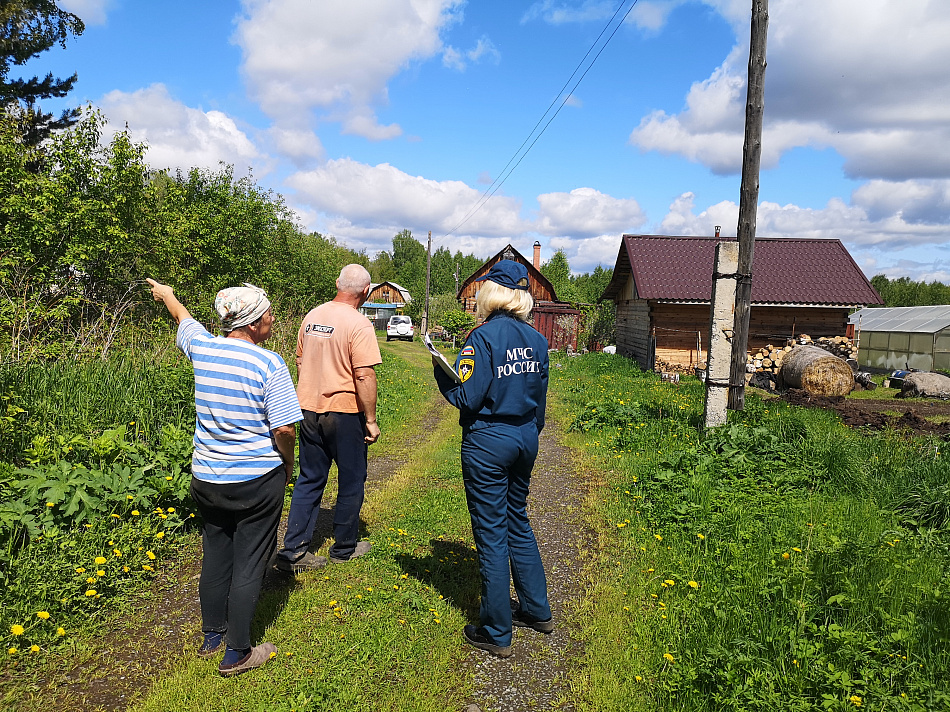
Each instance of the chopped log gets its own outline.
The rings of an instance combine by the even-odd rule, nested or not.
[[[854,376],[851,369],[843,360],[816,346],[802,345],[794,348],[784,357],[781,368],[781,377],[787,387],[803,389],[811,395],[832,396],[844,396],[852,391],[854,384]]]

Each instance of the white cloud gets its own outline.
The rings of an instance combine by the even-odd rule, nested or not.
[[[467,67],[469,62],[476,63],[484,59],[497,64],[500,60],[500,53],[495,47],[491,40],[486,37],[482,37],[477,41],[475,46],[464,53],[451,46],[447,46],[443,52],[443,66],[458,71],[464,71]]]
[[[244,15],[239,21],[233,40],[243,49],[244,60],[242,68],[251,97],[277,122],[299,122],[317,108],[341,113],[347,120],[346,131],[377,139],[399,135],[398,126],[377,126],[373,107],[387,104],[387,81],[413,62],[437,55],[442,49],[440,32],[458,19],[463,0],[367,0],[357,3],[340,0],[243,0]]]
[[[324,159],[325,153],[324,148],[319,138],[313,131],[306,129],[272,127],[267,131],[277,151],[291,160],[299,169],[315,161]]]
[[[79,17],[87,26],[105,24],[107,17],[107,13],[114,4],[114,0],[60,0],[59,4],[62,9],[72,13]]]
[[[173,98],[163,84],[155,84],[147,88],[128,93],[116,90],[105,95],[99,104],[109,121],[112,130],[121,130],[126,124],[134,140],[148,143],[147,161],[154,168],[180,168],[187,170],[192,167],[217,168],[221,162],[233,165],[237,174],[242,174],[251,166],[260,175],[269,168],[267,159],[230,116],[218,111],[204,111],[187,106]]]
[[[571,23],[597,21],[611,17],[616,9],[615,3],[605,0],[584,0],[579,4],[573,4],[559,0],[542,0],[531,5],[522,18],[522,24],[533,20],[540,19],[547,23],[556,25]]]
[[[553,238],[549,241],[549,245],[552,250],[564,250],[572,271],[574,274],[592,272],[599,264],[611,269],[615,264],[621,242],[621,232],[579,239],[565,238]]]
[[[773,166],[783,152],[795,146],[832,147],[845,158],[845,171],[851,177],[901,179],[950,177],[950,74],[944,68],[950,65],[950,4],[935,2],[894,3],[883,0],[802,0],[776,3],[770,8],[762,166]],[[733,24],[738,39],[735,47],[709,78],[691,86],[682,112],[672,115],[657,111],[644,118],[631,135],[631,142],[642,149],[681,154],[720,173],[737,171],[740,167],[748,52],[749,4],[735,0],[705,0]]]
[[[583,102],[577,97],[573,94],[570,94],[567,98],[564,103],[567,106],[571,107],[580,108],[583,106]]]
[[[335,235],[353,244],[374,244],[382,234],[387,242],[398,230],[409,229],[418,236],[432,229],[434,241],[455,228],[481,199],[482,193],[458,181],[437,181],[409,175],[388,164],[372,166],[345,158],[329,161],[315,169],[294,174],[285,182],[296,192],[294,202],[325,216]],[[529,226],[519,215],[520,205],[516,199],[496,195],[450,236],[450,245],[465,244],[465,239],[494,244],[500,240],[499,250],[510,237],[524,233]],[[374,249],[385,249],[385,243]]]
[[[910,222],[900,213],[909,195],[914,194],[919,205],[947,205],[950,192],[947,183],[914,185],[875,183],[856,190],[850,205],[835,197],[820,209],[802,208],[798,206],[763,202],[758,206],[756,233],[759,237],[835,238],[841,240],[869,277],[881,272],[895,276],[910,276],[914,279],[940,279],[931,275],[950,270],[950,250],[947,246],[950,229],[946,222]],[[722,225],[722,235],[735,236],[738,219],[738,206],[729,200],[715,204],[698,213],[694,212],[695,195],[685,193],[675,200],[656,230],[659,234],[684,235],[713,235],[715,225]]]
[[[646,222],[646,217],[636,200],[615,198],[591,188],[576,188],[569,193],[549,193],[538,196],[539,214],[535,230],[545,235],[562,236],[568,235],[574,238],[589,238],[608,233],[620,234],[637,228]]]

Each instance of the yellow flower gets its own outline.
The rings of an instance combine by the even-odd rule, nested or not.
[[[96,573],[97,576],[102,577],[106,575],[106,572],[103,570],[97,570]]]
[[[672,587],[673,586],[675,585],[675,581],[670,579],[668,579],[663,582]]]
[[[671,663],[674,663],[674,657],[669,653],[665,653],[663,656],[664,659]]]
[[[135,498],[131,495],[127,495],[127,500],[131,500]]]
[[[91,597],[96,596],[97,592],[93,589],[90,589],[85,592],[86,597]]]
[[[140,514],[141,513],[137,510],[133,510],[131,513],[132,516],[139,516]]]
[[[91,584],[96,582],[96,578],[94,577],[88,577],[86,580],[87,583]]]
[[[637,675],[636,674],[635,679],[638,682],[642,682],[643,678],[641,676]]]
[[[122,556],[122,552],[119,550],[114,548],[113,553],[116,557],[120,557]]]
[[[172,476],[166,476],[165,480],[170,481],[173,479]]]
[[[123,571],[124,573],[128,573],[130,569],[129,568],[128,566],[123,566]]]
[[[147,551],[146,554],[147,558],[151,560],[155,560],[156,559],[156,555],[151,551]]]
[[[114,513],[110,515],[111,518],[115,518],[118,519],[121,517],[117,514],[114,514]]]
[[[802,551],[801,549],[797,547],[793,547],[793,549],[792,550],[798,553],[802,553]]]
[[[699,533],[697,533],[697,538],[704,541],[705,537],[703,534]]]
[[[700,588],[698,582],[692,580],[688,582],[688,585],[692,588],[696,589]]]
[[[17,624],[13,624],[10,629],[11,633],[15,636],[19,636],[23,634],[24,630],[23,626]]]
[[[40,647],[39,646],[34,644],[35,645],[31,645],[30,650],[30,651],[35,653],[40,651]]]
[[[852,695],[849,699],[850,702],[859,708],[862,704],[862,698],[856,695]]]
[[[170,514],[175,512],[175,509],[171,507],[169,507],[166,511]]]
[[[48,507],[53,507],[56,505],[52,502],[47,502],[46,505]]]
[[[7,652],[8,652],[9,655],[14,655],[18,652],[16,647],[10,647]]]
[[[335,600],[331,600],[328,605],[331,607],[333,607],[337,605],[337,601]]]
[[[66,632],[64,628],[60,627],[58,627],[56,632],[58,636],[63,637],[61,636],[65,636]]]
[[[86,572],[85,568],[81,567],[79,567],[75,569],[76,573],[81,574]]]
[[[40,611],[35,614],[41,619],[46,620],[50,618],[50,614],[46,611]]]
[[[100,565],[107,563],[105,558],[101,556],[97,556],[94,561],[95,564]]]
[[[783,552],[782,557],[783,560],[786,560],[790,558],[790,554],[787,552]]]
[[[654,534],[654,536],[658,541],[662,541],[663,537],[662,536],[658,534]]]
[[[142,569],[148,571],[154,571],[154,569],[152,566],[148,565],[142,565]]]
[[[155,537],[160,539],[164,537],[164,532],[160,531],[155,534]]]

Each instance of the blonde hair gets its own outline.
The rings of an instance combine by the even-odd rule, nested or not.
[[[490,280],[486,280],[476,295],[477,317],[481,319],[485,319],[496,311],[505,311],[509,312],[522,321],[526,322],[534,305],[534,301],[528,290],[517,290],[506,287]]]

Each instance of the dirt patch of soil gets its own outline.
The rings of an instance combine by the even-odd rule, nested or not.
[[[923,434],[932,434],[950,437],[950,422],[934,422],[930,419],[939,416],[950,416],[950,402],[945,401],[923,402],[908,402],[897,399],[872,400],[868,399],[847,399],[841,396],[812,396],[803,390],[791,389],[780,397],[793,405],[812,408],[820,408],[838,413],[843,423],[853,428],[867,427],[878,431],[887,427]]]
[[[570,601],[581,595],[583,588],[582,574],[586,560],[596,552],[595,536],[583,521],[582,503],[586,493],[585,483],[574,466],[571,451],[556,442],[556,424],[549,419],[541,437],[539,456],[532,473],[528,512],[539,546],[547,577],[548,591],[556,627],[553,633],[545,635],[523,628],[515,628],[513,641],[514,655],[507,659],[500,659],[481,652],[470,652],[467,664],[474,666],[476,688],[466,712],[508,712],[514,710],[574,710],[568,679],[572,664],[582,655],[582,646],[572,634],[576,627],[570,619]]]

